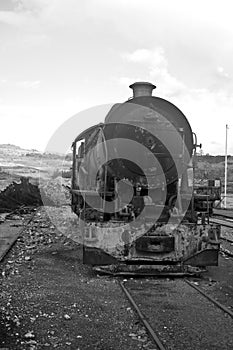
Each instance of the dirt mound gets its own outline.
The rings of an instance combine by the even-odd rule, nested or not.
[[[7,187],[4,191],[0,192],[0,212],[6,212],[14,210],[22,206],[41,206],[42,202],[40,192],[38,186],[30,183],[28,178],[21,177],[20,183],[14,182]]]
[[[50,180],[46,182],[40,183],[40,188],[43,204],[46,205],[50,206],[52,205],[57,206],[68,205],[72,202],[71,201],[69,189],[70,180],[64,178],[60,176],[57,177]]]

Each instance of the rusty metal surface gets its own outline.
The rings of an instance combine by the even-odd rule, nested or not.
[[[94,271],[101,275],[121,276],[128,277],[139,277],[143,278],[152,277],[170,277],[175,278],[173,277],[181,278],[189,276],[193,276],[200,277],[201,273],[207,271],[198,267],[194,267],[185,265],[168,265],[170,266],[162,265],[138,265],[140,264],[132,265],[117,264],[111,265],[97,266],[93,267]]]
[[[204,266],[202,267],[209,266],[218,266],[218,252],[220,252],[216,249],[206,249],[196,253],[192,256],[188,258],[184,261],[184,263],[192,266]]]
[[[171,264],[180,262],[191,257],[198,252],[208,249],[219,251],[219,226],[214,224],[206,225],[186,224],[182,224],[177,227],[171,224],[167,224],[157,227],[153,234],[147,236],[150,242],[145,245],[143,245],[144,249],[138,248],[138,240],[145,240],[144,232],[146,228],[141,225],[139,229],[132,230],[129,225],[127,228],[123,222],[121,227],[118,222],[104,223],[100,226],[93,223],[87,223],[82,227],[84,247],[99,249],[120,261],[147,260],[152,264],[154,263],[158,264],[159,261]],[[213,261],[208,259],[205,265],[216,265],[216,254],[212,254]],[[170,239],[175,244],[171,244]],[[127,232],[127,241],[126,239]]]

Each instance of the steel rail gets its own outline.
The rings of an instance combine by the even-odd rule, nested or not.
[[[233,240],[231,240],[225,237],[220,236],[220,240],[221,239],[230,243],[233,243]]]
[[[143,314],[133,298],[127,288],[125,287],[123,282],[119,282],[120,286],[138,315],[148,332],[150,336],[158,348],[160,350],[166,350],[166,349],[154,331],[144,315]],[[213,304],[216,306],[231,317],[233,318],[233,312],[209,295],[195,285],[187,279],[183,279],[186,283],[197,291]]]
[[[34,211],[28,220],[22,228],[22,229],[18,230],[20,231],[15,235],[14,239],[1,256],[0,258],[0,262],[2,262],[7,254],[13,247],[17,240],[22,234],[29,224],[33,219],[35,215],[38,212],[36,211],[38,210]],[[12,212],[12,213],[16,211],[16,210]]]
[[[166,350],[166,349],[163,345],[160,340],[143,314],[137,305],[130,293],[124,285],[124,283],[123,282],[119,282],[120,285],[123,291],[127,297],[133,307],[137,313],[140,319],[143,323],[150,335],[152,339],[158,348],[160,350]]]
[[[213,218],[217,219],[220,218],[218,219],[223,219],[224,220],[225,218],[226,221],[233,222],[233,216],[222,215],[218,214],[213,214],[212,218],[215,219]]]
[[[202,290],[192,283],[186,279],[183,280],[189,285],[196,290],[206,298],[219,308],[233,318],[233,312],[230,310],[225,306],[218,302],[218,301],[207,294]]]
[[[224,226],[231,228],[233,228],[233,222],[228,222],[230,221],[223,220],[212,218],[208,221],[210,221],[210,223],[216,223],[221,225]]]
[[[224,214],[223,212],[219,213],[214,210],[213,213],[213,217],[221,217],[231,219],[233,219],[233,215],[230,215],[228,212],[227,214],[227,210]],[[233,213],[233,209],[229,212],[232,213]]]

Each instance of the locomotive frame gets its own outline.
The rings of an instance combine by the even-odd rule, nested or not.
[[[104,122],[87,129],[77,136],[73,143],[72,198],[72,209],[80,218],[79,227],[82,233],[83,242],[83,263],[101,267],[104,271],[147,271],[152,269],[158,272],[184,273],[188,271],[198,271],[206,266],[218,265],[220,225],[208,223],[208,215],[200,222],[198,218],[201,200],[194,192],[194,180],[191,175],[195,172],[193,159],[198,145],[187,120],[181,111],[168,101],[152,96],[152,90],[156,87],[150,83],[138,82],[129,86],[133,89],[134,97],[122,104],[115,105],[109,112]],[[141,150],[136,145],[136,157],[133,161],[121,156],[125,138],[130,140],[129,145],[136,141],[144,146],[142,156],[143,169],[135,163]],[[149,152],[158,159],[158,165],[152,167]],[[165,180],[158,172],[159,167],[165,175]],[[158,137],[157,132],[161,126],[167,131],[161,131]],[[168,147],[176,149],[173,154]],[[164,146],[163,137],[168,146]],[[124,187],[119,191],[119,184]],[[150,135],[152,128],[155,132]],[[144,174],[146,168],[148,175]],[[177,170],[180,166],[181,173]]]

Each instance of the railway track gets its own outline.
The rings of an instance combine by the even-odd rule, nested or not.
[[[233,219],[221,218],[222,219],[217,218],[213,218],[215,217],[211,218],[210,221],[209,219],[210,223],[214,223],[219,224],[226,227],[233,228]]]
[[[218,209],[213,209],[213,212],[214,216],[219,216],[225,218],[232,218],[233,220],[233,208],[232,210]]]
[[[208,295],[194,284],[188,280],[160,280],[150,280],[146,279],[134,280],[130,279],[125,282],[120,282],[120,286],[144,325],[148,332],[157,349],[162,350],[203,350],[224,349],[229,350],[233,348],[233,337],[232,333],[233,321],[233,312],[213,298]]]
[[[210,220],[210,222],[222,224],[220,225],[228,227],[230,228],[233,228],[233,210],[220,210],[214,209],[213,216]]]
[[[24,231],[33,219],[37,211],[35,209],[33,212],[33,213],[26,215],[29,216],[22,225],[22,219],[16,220],[7,220],[4,222],[0,224],[0,262],[3,260],[6,255],[12,248],[16,242],[18,238],[22,235]],[[18,211],[17,210],[8,214],[13,214]],[[34,209],[36,208],[31,208],[32,210]]]

